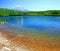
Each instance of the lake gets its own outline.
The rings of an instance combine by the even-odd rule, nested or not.
[[[49,31],[58,32],[56,33],[60,32],[59,29],[60,31],[60,17],[58,16],[0,16],[0,22],[7,22],[7,24],[0,24],[0,28],[2,26],[7,29],[15,29],[15,27],[18,31],[19,29],[22,30],[20,29],[26,30],[30,30],[43,31]]]
[[[31,44],[29,46],[33,44],[33,47],[36,48],[38,46],[39,48],[42,43],[42,46],[44,46],[45,47],[46,46],[46,47],[49,47],[49,48],[52,47],[51,49],[53,48],[53,49],[58,47],[60,47],[60,16],[0,16],[0,22],[7,22],[6,24],[0,24],[0,29],[7,30],[7,31],[11,31],[17,33],[15,34],[17,37],[21,37],[21,36],[24,37],[22,41],[24,40],[24,41],[26,41],[26,42],[31,42],[26,44]],[[46,44],[44,45],[44,43]],[[31,41],[31,40],[33,40]],[[27,41],[26,40],[27,40]],[[32,41],[33,41],[33,42]],[[37,42],[36,42],[37,41]],[[36,45],[35,45],[36,44]],[[53,44],[53,45],[52,44]],[[48,46],[49,45],[49,46]],[[32,47],[32,46],[31,46]],[[35,46],[35,47],[34,46]],[[38,49],[38,48],[37,49]]]

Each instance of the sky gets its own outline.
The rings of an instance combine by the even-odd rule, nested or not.
[[[60,10],[60,0],[0,0],[0,8],[7,8],[14,9],[15,7],[19,7],[32,11],[39,11],[52,10]]]

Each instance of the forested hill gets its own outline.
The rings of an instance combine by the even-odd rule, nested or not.
[[[31,11],[25,12],[18,10],[9,9],[5,8],[0,8],[0,16],[60,16],[60,10],[54,10],[42,11]]]

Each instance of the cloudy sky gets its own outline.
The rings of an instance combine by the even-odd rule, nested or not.
[[[24,8],[28,10],[35,11],[48,10],[60,10],[60,0],[0,0],[0,8],[12,8],[19,7]]]

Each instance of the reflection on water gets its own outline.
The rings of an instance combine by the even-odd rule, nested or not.
[[[56,49],[60,48],[60,18],[57,16],[58,17],[54,16],[0,16],[0,22],[8,22],[5,24],[0,24],[0,30],[3,29],[7,30],[8,31],[16,33],[13,35],[16,35],[20,40],[24,42],[23,44],[24,44],[29,47],[36,48],[36,49],[40,48],[39,51],[40,49],[41,51],[41,46],[45,48],[46,50],[48,46],[48,49],[53,49],[55,48],[56,51]],[[26,43],[27,43],[27,44],[26,45]],[[29,46],[29,44],[30,44],[30,45]],[[42,51],[43,51],[43,50],[42,49]],[[47,51],[48,51],[48,50],[47,49]],[[54,51],[54,50],[53,50],[53,51]]]

